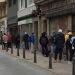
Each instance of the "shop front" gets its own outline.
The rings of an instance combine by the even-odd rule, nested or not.
[[[57,29],[62,29],[64,34],[65,32],[66,34],[67,30],[72,30],[72,26],[71,28],[72,24],[72,16],[60,16],[62,17],[50,18],[49,21],[49,33],[52,35],[53,32],[57,32],[59,30]]]

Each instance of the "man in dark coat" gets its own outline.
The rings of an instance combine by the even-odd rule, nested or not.
[[[59,53],[59,61],[60,63],[62,59],[63,47],[64,49],[65,38],[64,33],[63,35],[61,28],[60,30],[59,28],[58,33],[56,36],[55,43],[56,47],[55,52],[55,62],[57,62],[57,57]]]
[[[29,51],[29,36],[26,31],[23,37],[23,38],[25,49],[28,49]]]
[[[18,33],[15,38],[16,49],[17,48],[21,47],[20,46],[20,35]]]

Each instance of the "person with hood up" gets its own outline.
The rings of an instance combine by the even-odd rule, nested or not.
[[[47,56],[45,57],[48,57],[48,49],[47,44],[48,46],[48,40],[46,32],[43,32],[41,37],[40,38],[40,42],[42,49],[42,54]]]

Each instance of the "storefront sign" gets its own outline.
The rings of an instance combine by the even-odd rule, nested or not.
[[[18,25],[22,25],[25,24],[23,25],[28,24],[32,23],[32,19],[27,19],[25,20],[20,21],[19,20]]]

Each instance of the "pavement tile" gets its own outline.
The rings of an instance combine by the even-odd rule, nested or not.
[[[68,64],[64,61],[60,62],[62,63],[52,63],[53,67],[53,69],[49,70],[57,74],[62,75],[72,75],[72,64]],[[38,51],[37,54],[37,61],[36,65],[37,65],[43,68],[48,69],[49,59],[50,58],[42,56]],[[34,58],[34,54],[29,51],[26,51],[26,60],[32,63],[33,63]],[[22,49],[18,50],[20,51],[20,55],[19,58],[22,59],[23,59],[23,50]],[[15,56],[17,56],[17,49],[14,48],[13,51],[14,49],[13,54]],[[0,45],[0,51],[5,52],[6,53],[6,51],[4,49],[3,51]],[[9,49],[9,51],[7,53],[10,54],[11,54],[11,49]]]

